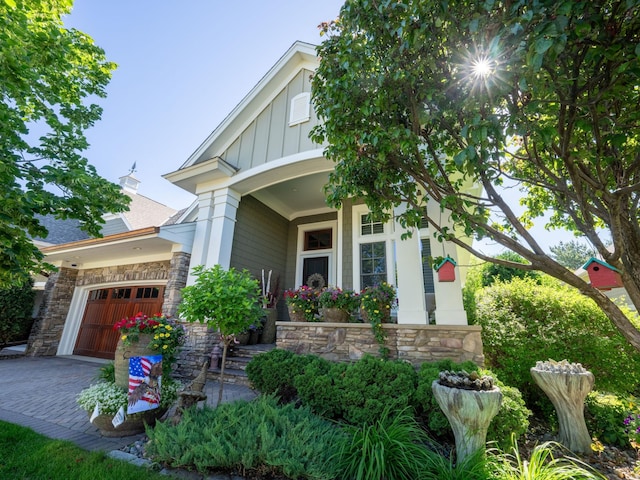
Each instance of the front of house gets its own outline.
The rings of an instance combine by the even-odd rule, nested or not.
[[[258,279],[263,271],[272,273],[271,285],[282,290],[306,284],[311,275],[320,273],[325,284],[355,290],[384,281],[397,286],[398,304],[394,313],[398,326],[466,327],[467,321],[462,302],[461,285],[464,269],[457,267],[468,263],[453,244],[434,242],[428,228],[416,229],[410,239],[400,239],[404,231],[397,225],[372,221],[364,204],[346,201],[339,210],[327,207],[322,189],[334,164],[323,157],[323,146],[312,143],[308,135],[318,121],[311,104],[311,77],[318,63],[314,45],[297,42],[287,52],[178,170],[165,175],[166,179],[197,196],[197,201],[173,224],[152,231],[129,231],[120,238],[108,237],[52,247],[45,254],[62,268],[58,274],[67,288],[58,290],[59,303],[68,302],[66,317],[50,323],[60,341],[42,342],[40,354],[108,356],[109,351],[96,349],[101,334],[94,332],[93,347],[82,349],[77,345],[83,333],[98,324],[114,323],[135,305],[144,306],[143,299],[173,316],[179,302],[179,290],[194,279],[187,275],[195,265],[231,267],[248,270]],[[427,262],[428,256],[451,258],[446,282],[441,280]],[[278,321],[288,322],[288,314],[281,299],[278,310]],[[74,269],[68,258],[84,255],[89,259]],[[37,354],[37,340],[29,347]],[[144,296],[155,295],[156,303]],[[57,315],[65,316],[62,305]]]

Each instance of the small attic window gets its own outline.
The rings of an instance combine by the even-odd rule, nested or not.
[[[289,126],[293,126],[310,120],[310,92],[304,92],[295,96],[291,101]]]

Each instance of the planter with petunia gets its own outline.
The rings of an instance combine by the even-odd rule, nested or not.
[[[311,322],[319,320],[318,290],[312,288],[308,286],[304,285],[296,289],[289,289],[284,292],[284,297],[288,308],[291,321],[309,321]]]
[[[386,333],[381,324],[391,322],[391,311],[396,298],[396,293],[394,287],[386,282],[383,282],[377,285],[366,287],[360,294],[360,313],[363,321],[371,324],[373,333],[376,340],[379,345],[379,352],[383,358],[387,358],[389,354],[389,349],[385,346],[386,338]]]
[[[327,287],[322,291],[318,297],[318,303],[322,319],[327,322],[336,322],[341,323],[348,322],[351,318],[353,313],[358,307],[360,303],[360,299],[356,291],[350,290],[343,290],[338,287]]]

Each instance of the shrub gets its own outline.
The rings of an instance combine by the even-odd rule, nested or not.
[[[395,411],[399,411],[414,404],[414,396],[417,383],[417,374],[411,364],[399,361],[386,361],[366,354],[362,359],[352,364],[336,365],[324,373],[310,369],[296,378],[295,384],[303,404],[308,405],[317,413],[335,419],[342,419],[354,425],[370,422],[379,417],[387,407]]]
[[[585,403],[585,419],[589,433],[594,437],[607,444],[619,446],[625,448],[630,448],[629,437],[624,424],[624,420],[630,412],[639,411],[640,405],[635,397],[629,396],[619,396],[612,394],[597,392],[591,392],[587,397]]]
[[[503,397],[500,409],[490,424],[487,434],[487,440],[495,442],[503,448],[509,447],[513,434],[516,439],[527,430],[531,413],[526,407],[521,395],[517,388],[511,387],[504,384],[490,371],[481,369],[474,363],[469,361],[458,364],[450,360],[443,360],[438,362],[422,364],[418,373],[418,385],[416,393],[416,400],[421,412],[425,425],[436,436],[451,439],[452,433],[448,420],[440,408],[432,392],[431,386],[433,381],[437,379],[440,371],[446,370],[453,371],[459,371],[464,370],[468,372],[476,371],[480,374],[494,376],[495,383],[501,390]]]
[[[423,478],[425,465],[435,453],[430,452],[424,444],[427,440],[426,434],[416,422],[410,410],[406,408],[396,412],[387,406],[380,417],[376,417],[372,423],[365,423],[359,426],[346,426],[349,435],[340,442],[337,453],[329,460],[337,465],[340,478],[355,480],[381,479],[408,480]]]
[[[290,478],[326,479],[336,477],[335,466],[327,460],[336,452],[336,446],[344,434],[332,424],[314,415],[307,408],[296,408],[292,405],[278,406],[276,397],[260,396],[254,402],[240,401],[222,405],[214,409],[207,407],[186,409],[180,423],[175,426],[165,422],[147,430],[150,440],[146,450],[154,460],[171,466],[196,470],[203,473],[219,470],[238,472],[244,475],[249,471],[266,477],[284,475]]]
[[[30,278],[21,285],[0,289],[0,345],[19,340],[27,340],[33,323],[32,312],[34,305],[34,301],[35,293],[33,289],[33,281]]]
[[[528,406],[543,412],[553,411],[550,403],[535,384],[530,374],[530,368],[538,361],[552,359],[580,363],[594,374],[598,390],[630,394],[640,381],[640,354],[632,348],[593,301],[583,296],[576,290],[554,281],[539,285],[530,280],[515,279],[509,283],[500,283],[481,291],[478,297],[477,312],[478,323],[483,326],[483,342],[487,364],[504,382],[520,390]]]
[[[246,367],[247,376],[253,387],[263,394],[278,396],[283,403],[288,403],[297,397],[298,393],[294,384],[295,377],[303,373],[312,364],[316,367],[314,371],[325,372],[329,370],[331,364],[319,357],[312,355],[299,355],[289,351],[280,349],[275,349],[268,352],[255,356]]]

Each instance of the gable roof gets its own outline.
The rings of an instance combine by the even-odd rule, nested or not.
[[[313,71],[317,68],[318,62],[314,45],[304,42],[296,41],[287,51],[255,86],[213,131],[177,171],[211,160],[223,160],[216,157],[228,147],[250,123],[258,112],[262,111],[301,69],[307,69]],[[170,177],[176,172],[165,174],[165,178]]]

